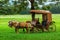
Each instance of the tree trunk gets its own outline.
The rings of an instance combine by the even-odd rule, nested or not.
[[[36,9],[34,7],[34,0],[30,0],[31,4],[31,10],[32,10]],[[35,18],[35,13],[32,13],[32,20],[36,19]]]

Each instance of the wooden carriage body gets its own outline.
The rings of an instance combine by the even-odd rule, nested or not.
[[[52,15],[50,11],[44,10],[30,10],[31,13],[40,14],[42,14],[42,19],[43,21],[47,19],[47,22],[50,22],[48,23],[52,22]]]

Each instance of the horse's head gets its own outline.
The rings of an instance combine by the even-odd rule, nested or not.
[[[12,27],[13,25],[13,21],[9,21],[8,24],[9,27]]]
[[[8,24],[9,22],[8,26],[10,27],[14,26],[15,27],[19,25],[19,22],[15,21],[9,21]]]

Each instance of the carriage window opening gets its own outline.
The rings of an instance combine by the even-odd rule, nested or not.
[[[42,14],[37,14],[36,13],[35,18],[39,18],[40,24],[42,21]]]

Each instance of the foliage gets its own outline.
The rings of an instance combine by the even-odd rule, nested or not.
[[[27,0],[21,0],[15,1],[17,0],[13,1],[12,0],[12,4],[8,2],[11,0],[3,0],[5,1],[1,0],[0,3],[0,15],[3,14],[4,15],[17,14],[23,14],[20,12],[24,12],[26,10],[29,15],[28,9],[29,10],[31,9],[28,7],[29,3]],[[54,13],[60,13],[59,9],[60,11],[60,2],[55,3],[57,4],[44,5],[43,1],[44,2],[47,2],[47,0],[34,0],[34,6],[35,10],[40,10],[41,9],[45,10],[49,10]],[[44,6],[40,8],[38,5],[42,5]],[[50,0],[53,1],[55,0]],[[60,0],[56,0],[58,1]]]
[[[52,11],[50,12],[57,14],[55,13],[60,13],[59,9],[60,11],[60,2],[59,2],[54,5],[50,5],[51,7],[50,11]]]
[[[51,6],[49,5],[45,6],[43,6],[42,9],[47,10],[51,9]]]

